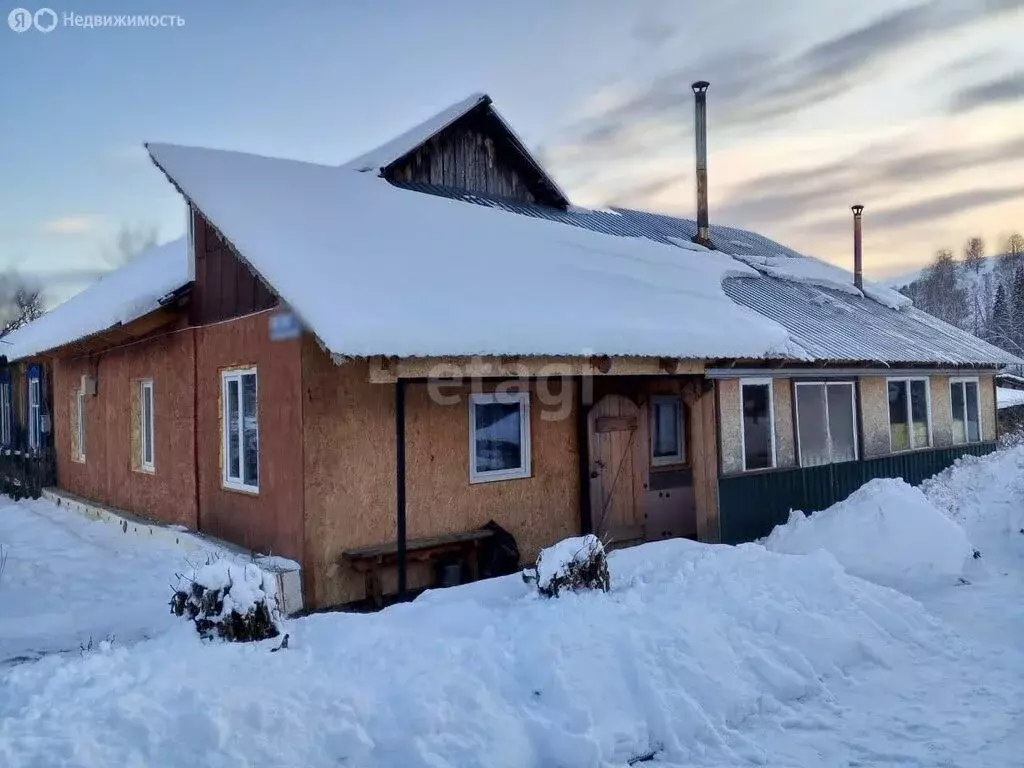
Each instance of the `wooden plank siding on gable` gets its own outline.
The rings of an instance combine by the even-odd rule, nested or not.
[[[278,302],[277,297],[249,267],[238,258],[231,246],[220,237],[201,214],[193,212],[193,231],[195,254],[195,281],[193,289],[191,307],[191,322],[195,325],[203,325],[249,314],[274,307]]]
[[[392,181],[415,181],[529,203],[552,203],[550,196],[534,178],[535,174],[506,136],[494,128],[493,123],[475,115],[467,115],[387,168],[384,175]]]

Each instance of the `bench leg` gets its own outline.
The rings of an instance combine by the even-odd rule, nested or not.
[[[383,608],[383,592],[379,569],[373,568],[365,572],[365,587],[366,595],[372,602],[373,606],[377,609]]]

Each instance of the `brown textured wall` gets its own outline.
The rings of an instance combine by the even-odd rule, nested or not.
[[[55,360],[54,367],[54,435],[59,486],[74,494],[164,522],[196,527],[193,460],[192,332],[187,331],[157,336],[144,342],[87,357]],[[133,388],[144,377],[154,379],[154,441],[155,473],[134,471],[132,454]],[[97,376],[97,395],[85,397],[85,463],[73,460],[74,395],[85,372]]]
[[[982,439],[986,441],[995,440],[997,436],[995,404],[995,377],[991,375],[979,377],[979,406],[982,423],[981,427]]]
[[[797,465],[793,400],[794,395],[792,380],[784,378],[774,378],[773,383],[773,410],[775,422],[776,448],[776,467],[792,467]]]
[[[883,377],[860,377],[858,381],[860,394],[860,411],[862,427],[862,454],[865,459],[890,454],[887,380]]]
[[[343,549],[393,541],[396,526],[394,415],[394,385],[368,383],[368,364],[358,360],[338,367],[308,338],[303,348],[303,408],[307,426],[304,451],[307,560],[307,595],[320,606],[364,598],[363,578],[338,564]],[[534,559],[539,548],[578,531],[579,520],[575,413],[555,422],[541,418],[545,409],[535,395],[531,400],[532,477],[491,483],[470,484],[468,464],[468,404],[465,388],[444,388],[444,395],[460,395],[458,404],[444,405],[431,402],[426,383],[406,384],[407,531],[410,538],[471,529],[493,519],[516,535],[524,562]],[[428,574],[422,571],[410,571],[410,586],[423,585]],[[393,574],[387,575],[385,590],[393,583]]]
[[[953,443],[952,432],[952,421],[949,377],[943,376],[934,376],[929,379],[932,431],[932,446],[938,448],[950,447]]]
[[[268,329],[269,313],[263,313],[197,329],[198,418],[200,525],[202,530],[252,549],[281,555],[301,561],[303,553],[302,406],[300,396],[301,370],[301,344],[299,340],[270,341]],[[249,493],[223,488],[221,466],[221,372],[226,369],[251,366],[257,369],[259,448],[259,492]]]
[[[717,382],[719,402],[720,438],[722,474],[741,472],[743,467],[741,428],[741,410],[739,386],[739,379],[722,379]]]

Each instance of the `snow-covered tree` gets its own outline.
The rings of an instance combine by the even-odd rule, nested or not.
[[[10,273],[5,275],[0,275],[0,337],[27,324],[41,316],[44,312],[42,291],[40,287],[17,274]],[[3,354],[3,349],[0,345],[0,354]]]
[[[971,237],[966,243],[964,249],[963,263],[965,268],[971,270],[976,273],[980,273],[985,261],[985,248],[983,239],[980,237]]]

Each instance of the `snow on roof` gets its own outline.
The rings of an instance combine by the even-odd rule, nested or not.
[[[1019,390],[1003,387],[997,387],[996,392],[997,409],[1002,409],[1024,405],[1024,390]]]
[[[341,165],[345,170],[365,171],[377,171],[391,164],[431,139],[457,120],[480,105],[487,107],[491,115],[497,119],[524,156],[535,168],[555,193],[568,203],[568,196],[533,156],[522,139],[494,106],[490,97],[484,93],[475,93],[462,100],[453,104],[385,143]]]
[[[783,327],[731,301],[721,288],[724,276],[757,274],[726,255],[712,252],[685,259],[676,247],[639,238],[620,237],[401,189],[373,177],[337,168],[233,152],[150,143],[151,158],[303,320],[332,353],[349,356],[388,355],[413,356],[496,354],[553,355],[601,354],[682,357],[802,357]]]
[[[158,308],[160,299],[190,282],[185,237],[149,249],[125,265],[111,272],[81,292],[33,322],[0,339],[0,353],[12,361],[53,349],[139,318]]]

